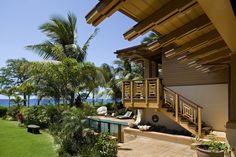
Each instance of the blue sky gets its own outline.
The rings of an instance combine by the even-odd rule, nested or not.
[[[4,66],[7,59],[17,58],[21,58],[23,57],[31,61],[36,60],[43,60],[36,53],[25,50],[24,46],[39,43],[47,39],[38,29],[39,25],[48,21],[52,15],[60,15],[65,16],[69,12],[73,12],[78,18],[77,32],[78,40],[78,44],[82,45],[95,28],[93,26],[86,23],[85,16],[96,4],[98,0],[1,0],[0,11],[1,26],[0,33],[0,67]],[[104,63],[112,64],[112,63],[116,58],[113,53],[118,49],[120,49],[139,44],[142,36],[131,42],[127,41],[123,38],[123,33],[124,33],[135,24],[135,22],[122,14],[117,12],[98,26],[100,30],[96,38],[92,42],[88,52],[88,56],[87,60],[93,62],[98,66]]]

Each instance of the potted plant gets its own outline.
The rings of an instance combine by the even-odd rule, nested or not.
[[[197,154],[198,157],[224,157],[224,155],[229,149],[228,145],[226,143],[219,141],[219,139],[214,135],[210,135],[209,140],[207,141],[200,140],[200,138],[196,138],[197,146],[196,148]]]

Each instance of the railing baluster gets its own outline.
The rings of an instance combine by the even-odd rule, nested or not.
[[[156,82],[156,89],[157,87],[156,92],[156,96],[158,108],[160,108],[160,82],[159,81],[161,80],[157,79]]]
[[[177,93],[175,96],[175,121],[178,122],[179,120],[179,116],[178,118],[179,114],[179,97]]]
[[[125,82],[123,80],[122,85],[122,104],[124,104],[124,97],[125,99],[124,95],[126,92],[124,87],[125,85],[124,86]]]
[[[130,93],[131,97],[130,95],[131,100],[131,104],[133,107],[133,89],[134,91],[133,85],[133,81],[130,81],[130,85],[131,91],[130,90],[131,94]]]
[[[149,91],[148,84],[148,80],[145,80],[145,89],[144,87],[145,95],[145,101],[147,108],[148,106],[148,95]],[[144,82],[144,81],[143,80],[143,82]]]

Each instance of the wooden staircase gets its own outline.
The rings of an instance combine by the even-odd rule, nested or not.
[[[194,135],[200,136],[206,134],[211,131],[211,127],[207,127],[203,121],[202,123],[202,107],[193,102],[181,95],[166,87],[163,87],[159,78],[146,78],[141,80],[129,80],[123,81],[122,86],[122,102],[125,107],[130,108],[134,108],[139,109],[148,108],[160,110],[162,112],[168,117],[177,123],[190,132]]]
[[[164,91],[163,96],[164,94],[164,100],[163,105],[160,107],[160,111],[165,115],[171,119],[190,132],[194,135],[201,136],[205,134],[207,134],[211,131],[211,127],[207,126],[206,126],[204,122],[202,122],[202,107],[184,97],[168,88],[164,87],[163,89]]]

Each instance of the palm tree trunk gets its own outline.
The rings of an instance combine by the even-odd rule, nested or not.
[[[30,95],[28,95],[28,100],[27,98],[28,103],[28,107],[30,107]]]
[[[10,109],[10,103],[11,105],[10,100],[10,96],[8,96],[9,104],[8,103]]]
[[[93,89],[92,96],[92,102],[94,107],[95,103],[95,97],[94,94],[95,96],[94,91]]]
[[[39,106],[42,99],[43,98],[38,98],[37,106],[38,105]]]
[[[24,106],[26,106],[26,98],[27,100],[26,96],[27,97],[25,93],[23,93],[24,100],[23,101]]]
[[[74,105],[75,93],[76,92],[71,92],[70,97],[71,95],[70,102],[70,106],[73,106]]]

